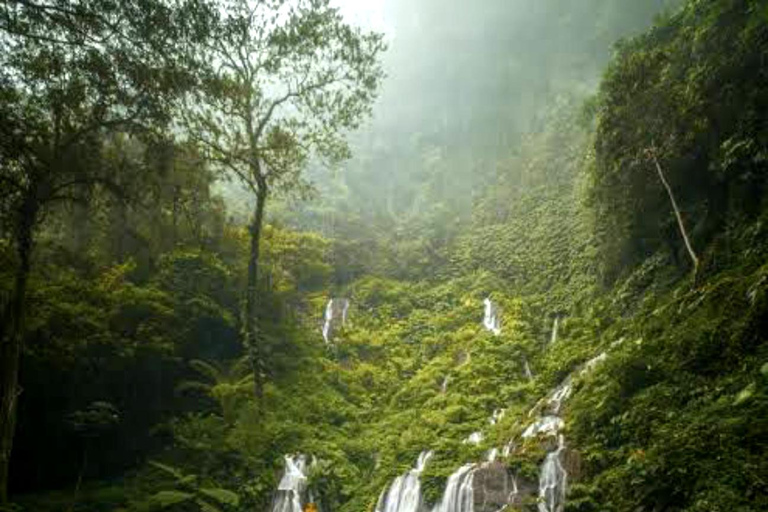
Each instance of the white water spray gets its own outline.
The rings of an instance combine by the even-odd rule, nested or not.
[[[420,485],[420,476],[433,454],[431,451],[425,451],[420,454],[417,461],[416,466],[405,474],[398,477],[394,480],[390,487],[381,494],[376,507],[375,512],[419,512],[423,506]]]
[[[302,512],[302,495],[306,489],[307,479],[306,475],[307,467],[307,458],[303,455],[299,455],[291,456],[287,455],[284,458],[286,464],[273,501],[272,512]]]
[[[330,343],[339,322],[342,326],[346,324],[350,302],[348,299],[335,299],[331,298],[327,304],[324,315],[324,321],[322,329],[322,334],[326,343]]]
[[[559,320],[559,316],[555,316],[553,323],[553,325],[550,340],[550,345],[556,344],[558,335]]]
[[[496,305],[487,297],[484,301],[484,315],[483,324],[486,329],[492,332],[497,336],[501,334],[501,322],[500,313]]]

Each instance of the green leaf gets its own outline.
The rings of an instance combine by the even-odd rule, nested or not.
[[[153,507],[161,508],[165,508],[188,501],[194,498],[194,494],[178,491],[160,491],[151,497],[150,501]]]
[[[239,505],[239,496],[234,492],[221,488],[201,488],[200,492],[222,504],[234,506],[235,507]]]
[[[756,390],[756,384],[753,382],[743,389],[737,396],[734,402],[734,405],[739,405],[743,403],[749,399],[753,396]]]
[[[194,500],[203,512],[221,512],[221,509],[220,509],[213,505],[203,500],[200,499]]]
[[[184,476],[182,472],[175,468],[171,466],[166,465],[159,462],[150,460],[149,463],[152,466],[173,476],[177,479],[182,479]]]

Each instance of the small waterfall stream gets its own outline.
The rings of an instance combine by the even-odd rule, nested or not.
[[[467,444],[478,445],[484,440],[484,434],[479,431],[475,431],[477,432],[472,432],[469,436],[462,441],[463,444]]]
[[[580,366],[570,375],[544,400],[539,402],[528,415],[538,414],[537,419],[523,432],[522,437],[528,439],[543,436],[549,436],[557,438],[557,444],[547,455],[540,469],[539,484],[539,495],[538,512],[562,512],[564,509],[568,478],[568,474],[563,462],[566,449],[565,438],[560,432],[566,424],[560,414],[564,403],[572,394],[574,376],[584,375],[590,371],[599,363],[607,358],[607,354],[604,352]],[[557,325],[556,323],[552,334],[555,338]]]
[[[460,468],[449,477],[445,491],[441,500],[432,510],[432,512],[473,512],[474,508],[474,476],[478,466],[475,464],[466,464]]]
[[[492,449],[486,454],[486,462],[465,464],[449,476],[445,490],[439,502],[432,508],[431,512],[482,512],[502,510],[506,510],[506,506],[512,504],[519,504],[519,492],[516,479],[511,477],[507,469],[503,464],[495,462],[498,453],[498,449]]]
[[[415,467],[403,475],[396,478],[390,486],[381,494],[376,507],[375,512],[420,512],[423,507],[421,492],[420,476],[433,454],[430,450],[420,453]]]
[[[554,318],[553,325],[551,333],[550,341],[550,345],[554,345],[557,341],[559,324],[559,316],[555,316]]]
[[[530,381],[534,379],[533,373],[532,372],[527,358],[524,358],[524,370],[526,378]]]
[[[565,448],[564,435],[558,435],[558,442],[557,449],[549,453],[542,465],[539,486],[539,495],[540,501],[538,505],[539,512],[559,512],[563,510],[565,502],[568,475],[562,463],[562,453]]]
[[[497,336],[501,334],[501,313],[496,305],[487,297],[484,301],[484,311],[483,326],[488,330],[492,332]]]
[[[446,394],[450,380],[450,376],[445,376],[442,381],[440,389],[442,394]]]
[[[273,500],[272,512],[302,512],[302,496],[306,490],[307,478],[306,474],[308,467],[306,455],[297,455],[293,456],[285,455],[285,468]]]
[[[323,337],[326,343],[330,343],[332,339],[334,331],[338,329],[338,323],[342,326],[346,324],[350,302],[348,299],[342,298],[331,298],[327,304],[324,315],[324,320],[322,330]]]

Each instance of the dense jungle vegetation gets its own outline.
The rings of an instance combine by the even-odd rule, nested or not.
[[[469,502],[441,509],[454,474],[464,463],[497,470],[516,485],[500,509],[547,512],[768,511],[768,8],[766,0],[487,0],[467,3],[459,0],[5,0],[0,6],[0,510],[10,512],[158,511],[487,512],[478,486]],[[429,450],[412,506],[385,504],[387,488]],[[286,455],[311,458],[295,501],[282,501]],[[554,459],[564,480],[552,485],[565,499],[545,500],[545,466]],[[559,421],[555,432],[527,434],[537,414]],[[496,333],[487,323],[491,305],[501,321]],[[569,395],[546,413],[565,383]]]

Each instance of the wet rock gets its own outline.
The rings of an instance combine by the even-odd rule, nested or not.
[[[538,491],[538,486],[536,482],[527,482],[512,475],[503,463],[496,462],[484,464],[475,470],[473,477],[474,512],[496,512],[506,506],[520,507],[523,503],[529,502],[531,497],[535,497]]]

